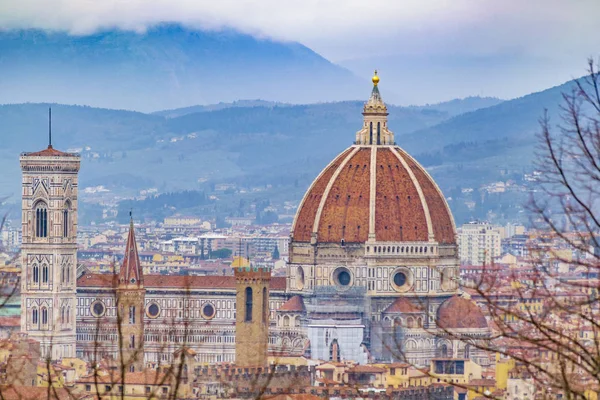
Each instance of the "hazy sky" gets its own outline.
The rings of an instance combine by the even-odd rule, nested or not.
[[[435,99],[430,96],[414,101],[436,100],[471,94],[493,95],[511,97],[582,75],[587,57],[600,55],[600,0],[254,0],[17,0],[0,0],[0,29],[35,27],[70,31],[74,34],[85,34],[101,29],[117,27],[142,31],[149,25],[161,22],[178,22],[202,29],[232,28],[247,33],[282,40],[299,41],[331,60],[347,67],[360,74],[376,65],[401,87],[407,73],[427,75],[452,68],[446,80],[458,80],[457,69],[467,70],[477,83],[466,82]],[[489,82],[486,72],[492,66],[501,79],[523,72],[513,84]],[[398,63],[416,64],[409,67]]]

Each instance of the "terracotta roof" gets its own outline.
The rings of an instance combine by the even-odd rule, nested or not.
[[[119,283],[128,286],[132,286],[143,287],[143,272],[138,253],[134,229],[133,220],[131,220],[129,230],[124,256],[122,264],[119,273]]]
[[[91,394],[79,394],[64,388],[53,387],[52,390],[48,390],[48,387],[26,386],[0,385],[0,391],[4,400],[49,400],[70,399],[75,400],[92,398]]]
[[[383,368],[369,365],[357,365],[345,371],[348,373],[384,373],[387,371]]]
[[[444,329],[477,328],[486,328],[488,327],[486,319],[481,310],[474,302],[456,295],[445,301],[438,309],[437,316],[437,324]]]
[[[21,318],[20,316],[0,316],[0,327],[18,327],[20,326]]]
[[[26,156],[30,156],[51,157],[73,157],[77,155],[74,155],[76,154],[63,152],[55,149],[50,145],[45,149],[37,152],[25,153]]]
[[[310,189],[306,194],[298,211],[296,216],[294,234],[294,239],[303,242],[309,242],[311,238],[312,229],[314,221],[321,199],[329,181],[342,162],[352,149],[347,149],[329,164],[321,173],[313,183]]]
[[[186,288],[195,289],[235,289],[235,276],[193,276],[170,275],[144,275],[144,285],[146,289],[169,288],[182,289]],[[112,287],[114,284],[114,275],[110,274],[88,274],[80,277],[77,281],[77,287]],[[285,290],[286,286],[286,277],[272,277],[270,288],[273,290]]]
[[[305,308],[304,303],[302,297],[301,297],[297,295],[291,298],[282,305],[278,310],[279,311],[290,312],[301,312],[305,311]]]
[[[384,312],[389,313],[419,313],[423,312],[423,308],[416,305],[411,302],[411,301],[404,297],[399,297],[388,307],[386,308]]]
[[[397,146],[357,146],[349,148],[342,153],[319,175],[305,195],[299,208],[293,226],[292,237],[295,242],[309,242],[313,232],[317,232],[317,241],[324,243],[340,243],[343,238],[348,243],[365,243],[368,237],[370,216],[373,211],[375,220],[374,232],[377,241],[428,241],[430,233],[438,243],[455,243],[454,222],[449,208],[442,194],[429,174],[409,155]],[[370,209],[371,195],[370,184],[375,183],[375,210]],[[376,148],[375,168],[371,167],[372,153]]]

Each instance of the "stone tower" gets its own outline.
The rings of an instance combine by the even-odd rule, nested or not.
[[[253,267],[244,259],[239,257],[233,263],[236,285],[236,367],[266,367],[268,363],[269,312],[269,289],[271,277],[271,269]]]
[[[76,289],[77,245],[78,174],[80,166],[80,155],[58,151],[49,144],[48,148],[38,152],[21,153],[20,162],[22,173],[22,263],[21,286],[21,330],[40,343],[40,355],[55,360],[76,355]]]
[[[116,290],[118,317],[118,321],[121,325],[121,347],[122,361],[129,372],[138,372],[143,370],[144,362],[144,313],[145,291],[143,280],[143,272],[139,257],[135,238],[133,220],[131,219],[125,252],[121,268],[120,268]]]

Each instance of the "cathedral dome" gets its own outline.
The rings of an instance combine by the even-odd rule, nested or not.
[[[455,244],[454,222],[449,208],[440,190],[431,177],[419,163],[401,148],[395,145],[393,133],[387,127],[387,108],[380,95],[376,78],[372,93],[363,110],[364,122],[362,129],[356,134],[355,144],[341,153],[322,171],[309,188],[298,209],[292,231],[293,242],[328,243],[364,243],[368,241],[387,242],[436,242],[442,244]]]
[[[488,327],[486,319],[481,310],[475,303],[468,299],[455,295],[447,300],[439,307],[437,315],[437,324],[443,329],[484,328]]]

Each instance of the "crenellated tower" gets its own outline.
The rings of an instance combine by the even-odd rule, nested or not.
[[[119,273],[116,290],[117,306],[121,340],[120,349],[121,361],[130,372],[138,372],[143,370],[144,364],[144,313],[145,291],[143,279],[143,272],[138,253],[134,230],[133,219],[131,219],[124,257]]]
[[[236,284],[236,367],[267,367],[268,361],[269,315],[269,290],[271,278],[271,270],[267,268],[252,267],[247,260],[237,257],[233,264]]]
[[[76,290],[77,244],[78,174],[80,167],[80,158],[78,154],[62,152],[53,148],[50,142],[47,148],[38,152],[22,153],[20,159],[22,174],[22,249],[21,298],[21,331],[40,342],[41,355],[56,360],[66,357],[76,357]]]

